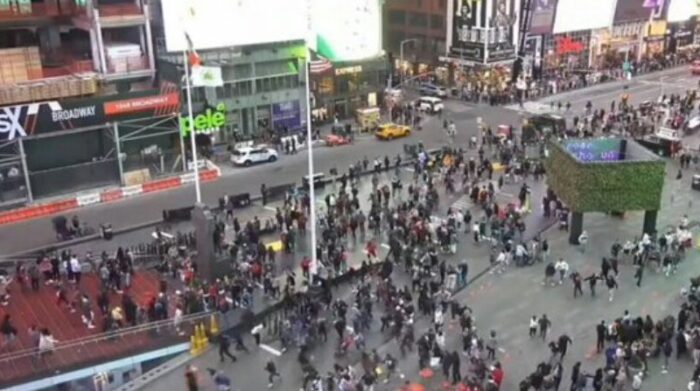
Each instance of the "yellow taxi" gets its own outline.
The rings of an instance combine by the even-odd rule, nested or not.
[[[411,130],[409,126],[400,125],[392,123],[387,123],[379,125],[379,126],[374,135],[379,139],[384,140],[390,140],[396,138],[405,137],[410,135]]]

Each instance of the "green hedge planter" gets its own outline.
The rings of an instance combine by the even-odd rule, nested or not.
[[[665,161],[650,152],[632,140],[612,139],[590,140],[579,140],[569,139],[562,142],[553,141],[548,144],[549,155],[545,160],[548,185],[563,201],[571,210],[580,213],[590,212],[659,211],[661,204],[661,198],[665,175]],[[621,143],[626,143],[624,160],[615,160]],[[575,143],[583,143],[579,149]]]

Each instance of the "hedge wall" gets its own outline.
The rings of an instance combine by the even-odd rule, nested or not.
[[[649,210],[660,210],[661,197],[665,176],[665,161],[660,159],[652,160],[619,161],[611,162],[580,162],[570,154],[560,143],[552,142],[549,146],[549,156],[545,161],[548,185],[574,212],[599,212]]]

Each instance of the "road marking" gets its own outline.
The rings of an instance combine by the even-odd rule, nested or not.
[[[406,171],[409,172],[415,172],[415,169],[408,167],[403,169]]]
[[[384,243],[383,244],[382,242],[381,247],[388,249],[390,249],[390,246],[388,244]]]
[[[275,212],[277,211],[276,208],[273,207],[268,205],[265,205],[263,208],[267,210]]]
[[[282,355],[282,352],[276,349],[275,349],[268,345],[264,344],[260,344],[259,347],[264,350],[278,357]]]

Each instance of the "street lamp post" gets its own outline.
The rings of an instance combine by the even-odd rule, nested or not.
[[[404,46],[406,43],[418,41],[417,40],[416,38],[409,38],[411,39],[406,39],[401,41],[400,44],[400,54],[399,75],[399,85],[401,85],[403,76],[404,51]]]

